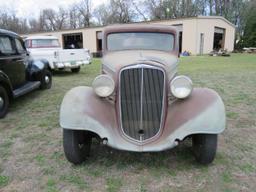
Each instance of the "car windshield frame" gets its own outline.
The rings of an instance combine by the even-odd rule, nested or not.
[[[134,50],[154,50],[158,51],[171,52],[175,51],[175,36],[173,33],[169,32],[164,32],[146,31],[121,31],[119,32],[112,32],[107,34],[106,37],[106,50],[111,52],[112,51]],[[109,44],[110,44],[109,39],[112,35],[117,35],[119,34],[124,34],[129,36],[130,35],[131,36],[139,34],[138,36],[133,39],[130,40],[130,43],[128,40],[128,38],[124,38],[121,40],[126,41],[132,45],[130,46],[132,47],[124,47],[122,48],[121,46],[115,49],[113,48],[110,49]],[[152,38],[148,38],[150,35],[152,35],[150,36],[157,35],[154,37],[158,37],[162,38],[160,36],[164,37],[164,35],[169,36],[170,43],[169,44],[168,49],[160,48],[163,46],[160,46],[150,47],[150,45],[147,49],[144,45],[144,48],[142,44],[148,42],[146,41],[145,40],[149,40]],[[141,45],[134,46],[134,43],[138,40],[142,40]],[[143,35],[146,36],[148,35],[148,37],[147,37],[143,39]],[[149,41],[148,46],[150,43],[150,41]],[[156,44],[156,40],[154,40],[155,42]],[[153,41],[151,42],[152,44],[153,42]],[[167,40],[169,39],[164,39]]]

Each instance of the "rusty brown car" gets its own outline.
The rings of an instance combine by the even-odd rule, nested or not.
[[[60,116],[60,124],[63,129],[63,145],[66,158],[74,164],[80,164],[86,159],[90,151],[92,137],[98,137],[104,144],[116,149],[138,152],[156,152],[173,148],[186,138],[192,138],[192,147],[195,158],[199,163],[208,164],[214,160],[217,147],[217,137],[225,128],[225,109],[221,98],[215,91],[207,88],[193,88],[191,79],[186,76],[177,74],[178,54],[178,38],[176,29],[169,26],[143,24],[145,25],[129,24],[109,26],[103,31],[103,45],[102,74],[96,77],[91,87],[81,86],[71,89],[65,96],[61,105]]]

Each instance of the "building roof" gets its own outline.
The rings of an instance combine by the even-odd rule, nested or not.
[[[136,22],[124,23],[127,24],[134,24],[149,23],[165,21],[185,20],[192,19],[219,19],[227,23],[233,27],[235,28],[235,25],[233,24],[229,21],[223,17],[221,16],[194,16],[192,17],[183,17],[179,18],[165,19],[154,20],[142,21]],[[88,29],[99,28],[106,27],[106,25],[102,25],[104,26],[95,26],[85,27],[74,29],[65,29],[53,31],[41,32],[35,32],[29,34],[32,34],[45,33],[62,32],[75,31],[79,30]],[[110,24],[110,26],[112,25],[116,25],[118,24]],[[123,25],[123,23],[119,24],[119,25]],[[26,34],[21,35],[24,36],[28,34]]]
[[[202,19],[220,19],[229,24],[235,28],[236,26],[225,18],[221,16],[197,16],[197,18]]]

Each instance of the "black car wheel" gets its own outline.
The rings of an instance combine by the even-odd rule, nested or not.
[[[52,74],[49,70],[45,70],[47,71],[44,71],[42,76],[41,79],[41,84],[40,88],[43,89],[50,89],[52,85]]]
[[[80,71],[80,67],[76,68],[71,68],[71,71],[74,73],[78,73]]]
[[[81,163],[84,162],[89,155],[92,141],[92,137],[91,136],[88,132],[79,130],[71,130],[63,129],[63,142],[64,152],[66,157],[68,161],[76,165]]]
[[[0,84],[0,118],[6,117],[4,116],[7,114],[9,105],[9,99],[6,89],[2,86]]]
[[[195,134],[197,135],[192,135],[192,142],[193,150],[196,161],[202,164],[209,164],[214,160],[217,148],[217,139],[218,135],[216,134]]]

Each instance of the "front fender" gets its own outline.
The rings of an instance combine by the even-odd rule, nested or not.
[[[0,82],[6,83],[11,85],[10,81],[7,75],[1,70],[0,71]]]
[[[115,105],[106,99],[97,97],[92,88],[83,86],[71,89],[65,96],[62,102],[60,112],[60,124],[62,128],[76,130],[86,130],[97,134],[99,137],[108,139],[108,145],[116,149],[132,151],[161,151],[176,146],[177,140],[182,140],[187,136],[200,133],[209,134],[220,134],[225,128],[225,110],[224,105],[219,95],[214,91],[209,89],[195,88],[189,98],[182,100],[176,100],[169,104],[167,108],[164,127],[159,137],[153,141],[142,145],[131,142],[123,137],[120,132],[116,117]]]
[[[195,88],[192,93],[190,97],[185,100],[178,100],[170,104],[169,107],[166,122],[166,126],[170,129],[171,133],[177,130],[181,130],[184,126],[184,136],[179,138],[182,139],[186,136],[190,134],[196,134],[200,133],[211,134],[218,134],[224,131],[226,123],[225,107],[223,102],[221,98],[218,93],[211,89],[205,88]]]
[[[144,150],[148,150],[159,151],[174,147],[178,143],[174,141],[182,141],[186,137],[195,134],[219,134],[225,130],[226,124],[226,120],[225,107],[223,102],[219,95],[215,91],[211,89],[205,88],[195,88],[192,93],[187,99],[183,100],[176,100],[169,104],[164,128],[162,134],[159,139],[151,143],[147,146],[145,146]]]
[[[106,137],[110,137],[110,133],[114,133],[111,131],[116,125],[115,112],[114,105],[105,99],[97,97],[91,87],[82,86],[76,87],[70,90],[65,96],[62,102],[60,112],[60,123],[61,127],[65,129],[84,130],[91,131],[97,134],[102,138]]]
[[[9,95],[12,96],[12,88],[13,90],[11,82],[7,75],[1,70],[0,71],[0,85],[4,86],[7,90]]]
[[[34,60],[32,59],[28,61],[27,74],[27,79],[31,81],[40,81],[42,76],[46,70],[50,70],[49,64],[47,60]]]
[[[90,131],[97,134],[101,138],[108,138],[108,145],[114,148],[122,150],[140,151],[143,149],[139,146],[137,146],[124,139],[120,135],[117,123],[116,116],[115,105],[110,102],[106,99],[100,98],[96,95],[91,87],[81,86],[72,89],[65,95],[61,105],[60,114],[60,124],[62,128],[66,129],[79,130],[83,130]]]

